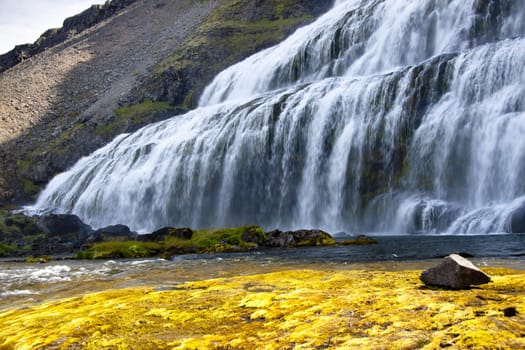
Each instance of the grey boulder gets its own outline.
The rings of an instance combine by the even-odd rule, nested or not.
[[[427,285],[437,286],[455,289],[465,289],[472,285],[484,284],[490,282],[490,277],[479,269],[470,261],[456,254],[451,254],[443,259],[443,260],[439,265],[423,271],[420,276],[420,280]]]

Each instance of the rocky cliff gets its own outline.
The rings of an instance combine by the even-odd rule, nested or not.
[[[79,15],[66,20],[63,28],[47,31],[36,43],[20,47],[0,58],[0,116],[0,204],[19,203],[31,200],[52,176],[72,165],[75,161],[106,143],[119,133],[132,131],[146,124],[160,120],[194,107],[204,87],[219,71],[261,49],[277,43],[298,27],[312,20],[330,7],[333,1],[297,0],[251,0],[245,1],[229,0],[194,1],[188,0],[114,0],[103,5],[94,6]]]

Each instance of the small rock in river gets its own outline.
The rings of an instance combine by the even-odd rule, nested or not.
[[[455,289],[462,289],[467,288],[472,285],[484,284],[490,282],[490,277],[473,265],[473,263],[457,254],[451,254],[443,259],[442,263],[435,267],[426,270],[421,274],[420,279],[423,282],[428,285],[440,286]]]

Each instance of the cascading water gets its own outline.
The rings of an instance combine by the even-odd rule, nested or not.
[[[41,194],[33,209],[72,212],[95,227],[123,222],[138,231],[150,231],[166,225],[201,227],[258,223],[267,229],[317,227],[331,231],[479,233],[513,231],[525,217],[525,100],[525,7],[520,0],[339,0],[331,11],[273,48],[267,49],[221,72],[206,89],[196,110],[124,135],[80,161],[72,169],[55,177]]]

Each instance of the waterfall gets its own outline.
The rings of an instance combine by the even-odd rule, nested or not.
[[[163,226],[209,227],[257,223],[268,229],[317,227],[328,231],[462,234],[512,231],[513,214],[525,210],[525,99],[525,9],[520,0],[338,0],[332,10],[272,48],[266,49],[221,72],[204,91],[198,109],[120,136],[53,179],[39,197],[32,209],[75,213],[95,228],[122,222],[139,231],[150,231]]]

